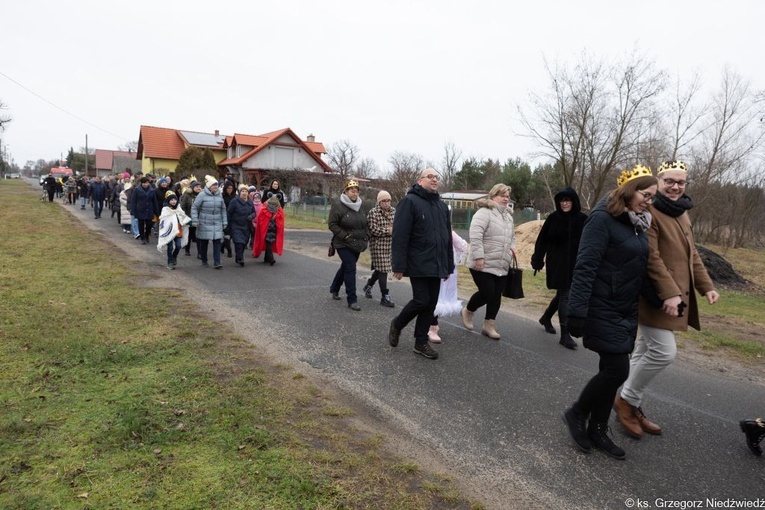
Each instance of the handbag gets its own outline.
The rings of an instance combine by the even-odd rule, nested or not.
[[[329,257],[333,257],[335,255],[336,251],[333,245],[334,235],[333,237],[329,244],[327,256]]]
[[[505,287],[502,292],[502,296],[512,299],[519,299],[524,298],[524,294],[522,284],[522,280],[523,270],[518,267],[516,255],[513,254],[512,262],[506,279]]]

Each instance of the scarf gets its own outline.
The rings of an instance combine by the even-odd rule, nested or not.
[[[361,198],[357,198],[356,202],[351,201],[349,197],[344,193],[340,195],[341,203],[356,212],[359,212],[362,202]]]
[[[678,217],[693,207],[693,203],[690,197],[684,194],[676,201],[673,201],[661,193],[657,193],[655,196],[653,206],[659,211],[673,218]]]
[[[642,232],[648,230],[651,224],[652,216],[648,211],[645,211],[638,213],[633,212],[635,211],[627,210],[628,215],[631,223],[637,229]]]

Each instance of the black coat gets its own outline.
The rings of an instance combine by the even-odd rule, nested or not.
[[[400,272],[409,277],[430,277],[447,278],[454,270],[454,256],[452,246],[452,230],[449,210],[438,194],[429,192],[416,183],[397,205],[393,224],[392,245],[392,268],[394,272]]]
[[[571,188],[565,188],[554,196],[556,210],[547,217],[538,235],[531,261],[532,269],[541,270],[547,263],[546,280],[548,289],[569,289],[581,237],[587,216],[581,212],[580,200],[576,192]],[[561,200],[567,197],[572,200],[572,209],[568,212],[562,212],[560,204]]]
[[[637,329],[638,297],[650,283],[647,277],[648,241],[646,233],[633,226],[626,212],[617,217],[610,216],[603,199],[592,211],[585,223],[574,271],[569,297],[569,318],[586,318],[583,331],[584,346],[592,351],[619,354],[629,353],[633,350]]]
[[[228,223],[228,227],[231,233],[231,238],[235,244],[245,244],[249,236],[249,228],[255,215],[252,201],[248,200],[242,200],[241,197],[237,197],[230,201],[227,209]]]
[[[339,198],[332,206],[327,219],[328,227],[333,233],[332,243],[335,248],[347,248],[355,252],[360,253],[367,249],[369,237],[367,217],[366,211],[362,208],[358,211],[353,210],[344,204]]]
[[[106,185],[102,182],[93,181],[90,186],[90,198],[95,201],[103,201],[106,199],[107,193]]]
[[[160,208],[156,198],[156,190],[150,187],[145,189],[139,184],[131,188],[132,192],[130,198],[130,205],[129,209],[133,217],[140,220],[150,220],[155,216],[159,216],[160,212]]]

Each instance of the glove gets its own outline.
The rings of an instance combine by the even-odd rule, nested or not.
[[[585,323],[585,319],[576,317],[569,317],[567,320],[567,326],[569,334],[573,337],[577,338],[581,338],[583,335],[583,330]]]

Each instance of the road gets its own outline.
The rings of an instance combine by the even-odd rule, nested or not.
[[[581,348],[574,352],[564,349],[534,321],[502,311],[497,319],[497,330],[504,334],[498,343],[461,327],[458,316],[441,319],[443,342],[437,362],[413,354],[412,324],[404,331],[398,348],[389,347],[386,336],[390,319],[412,295],[406,282],[391,282],[391,294],[397,305],[393,311],[361,296],[362,312],[352,312],[343,301],[331,300],[328,285],[339,264],[338,258],[312,257],[303,253],[327,247],[329,232],[288,231],[290,247],[272,268],[248,257],[244,269],[224,257],[222,271],[199,268],[197,258],[181,256],[175,276],[207,291],[223,309],[215,312],[220,318],[243,317],[252,325],[245,328],[255,346],[274,347],[326,383],[365,406],[370,417],[383,424],[393,445],[399,437],[415,448],[408,451],[417,459],[424,453],[440,460],[461,485],[486,502],[488,508],[630,508],[669,508],[669,502],[700,501],[705,509],[715,501],[752,501],[765,497],[765,461],[748,452],[737,420],[765,414],[762,381],[743,381],[724,373],[702,370],[675,363],[655,380],[647,396],[646,413],[665,428],[665,435],[636,441],[624,436],[612,420],[615,441],[627,451],[627,461],[616,461],[599,452],[580,454],[568,436],[560,415],[596,370],[598,355]],[[83,222],[158,271],[167,272],[164,256],[153,247],[142,247],[107,217],[95,221],[91,211],[62,205]],[[370,271],[359,268],[359,289]]]

